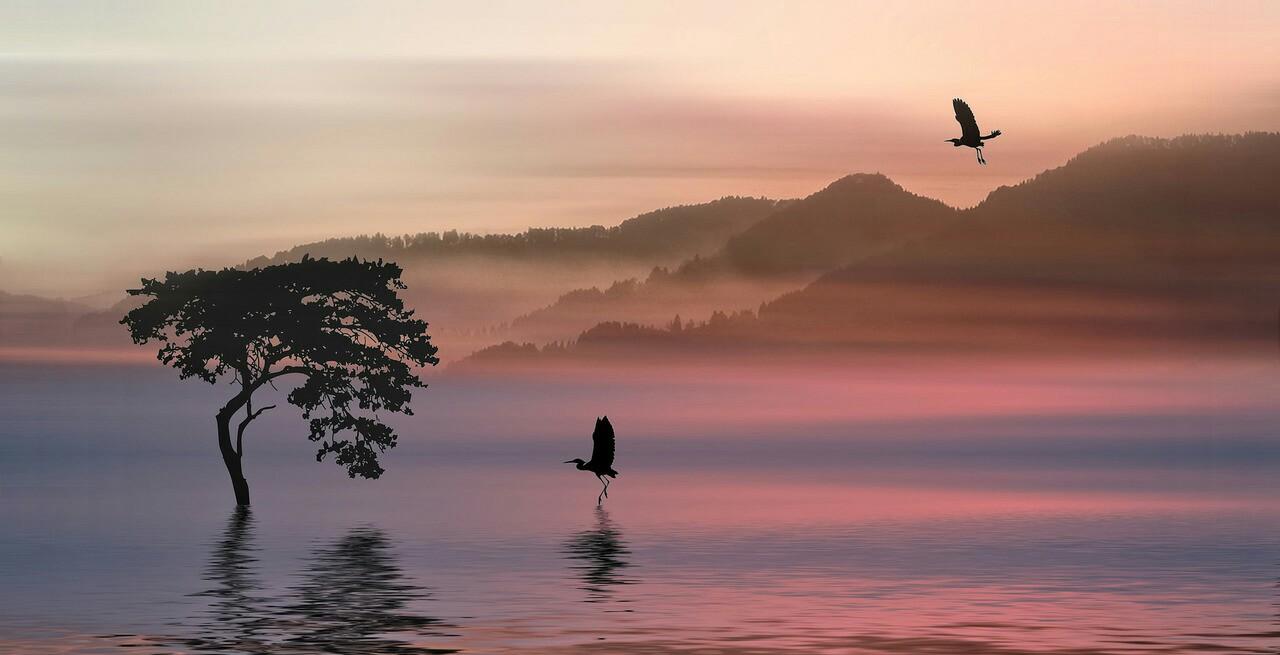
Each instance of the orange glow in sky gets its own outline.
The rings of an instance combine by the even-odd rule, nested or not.
[[[975,204],[996,186],[1025,179],[1102,140],[1131,133],[1152,135],[1280,129],[1279,5],[1267,2],[1008,3],[716,2],[668,3],[337,3],[138,3],[103,8],[91,3],[11,3],[0,9],[0,129],[10,136],[0,160],[0,278],[6,291],[64,295],[115,289],[157,269],[234,263],[295,244],[340,235],[438,230],[509,231],[537,225],[613,224],[646,210],[731,195],[803,196],[848,172],[884,172],[909,190],[957,205]],[[941,141],[958,133],[948,104],[954,95],[969,99],[982,126],[1006,133],[990,147],[987,168]]]

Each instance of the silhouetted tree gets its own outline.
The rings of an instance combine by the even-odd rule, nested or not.
[[[141,288],[128,290],[128,294],[152,298],[122,318],[136,344],[160,341],[158,360],[177,369],[182,379],[196,377],[212,384],[228,376],[239,391],[216,413],[218,442],[239,506],[251,503],[241,464],[245,427],[273,406],[253,407],[252,395],[282,376],[299,375],[304,381],[287,395],[288,402],[299,407],[309,424],[311,441],[318,443],[317,462],[332,453],[351,477],[377,478],[383,473],[377,455],[396,444],[396,433],[373,413],[382,410],[410,414],[411,387],[426,387],[412,367],[438,364],[437,351],[426,332],[427,322],[415,319],[399,297],[401,268],[392,262],[314,259],[304,256],[301,262],[244,270],[168,272],[163,280],[143,279]],[[243,413],[232,441],[231,422],[242,409]]]

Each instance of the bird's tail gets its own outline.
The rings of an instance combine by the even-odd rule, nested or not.
[[[988,135],[980,137],[981,140],[985,140],[992,139],[1001,135],[1003,133],[999,130],[996,130]]]
[[[615,470],[610,469],[606,474],[608,476],[612,478],[617,478],[618,474],[619,473]]]

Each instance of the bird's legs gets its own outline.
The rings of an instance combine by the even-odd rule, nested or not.
[[[981,147],[977,147],[979,148],[975,148],[977,156],[977,160],[979,164],[986,165],[985,159],[983,155]]]
[[[607,492],[608,484],[606,480],[602,477],[598,475],[597,477],[602,483],[602,490],[598,496],[597,503],[598,505],[602,503],[602,499],[607,496]]]

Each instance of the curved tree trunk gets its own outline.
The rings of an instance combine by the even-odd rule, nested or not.
[[[216,416],[218,435],[219,449],[230,477],[236,500],[237,506],[250,506],[250,497],[247,481],[244,477],[241,464],[241,457],[233,445],[231,438],[230,421],[234,411],[228,412],[225,408]]]

